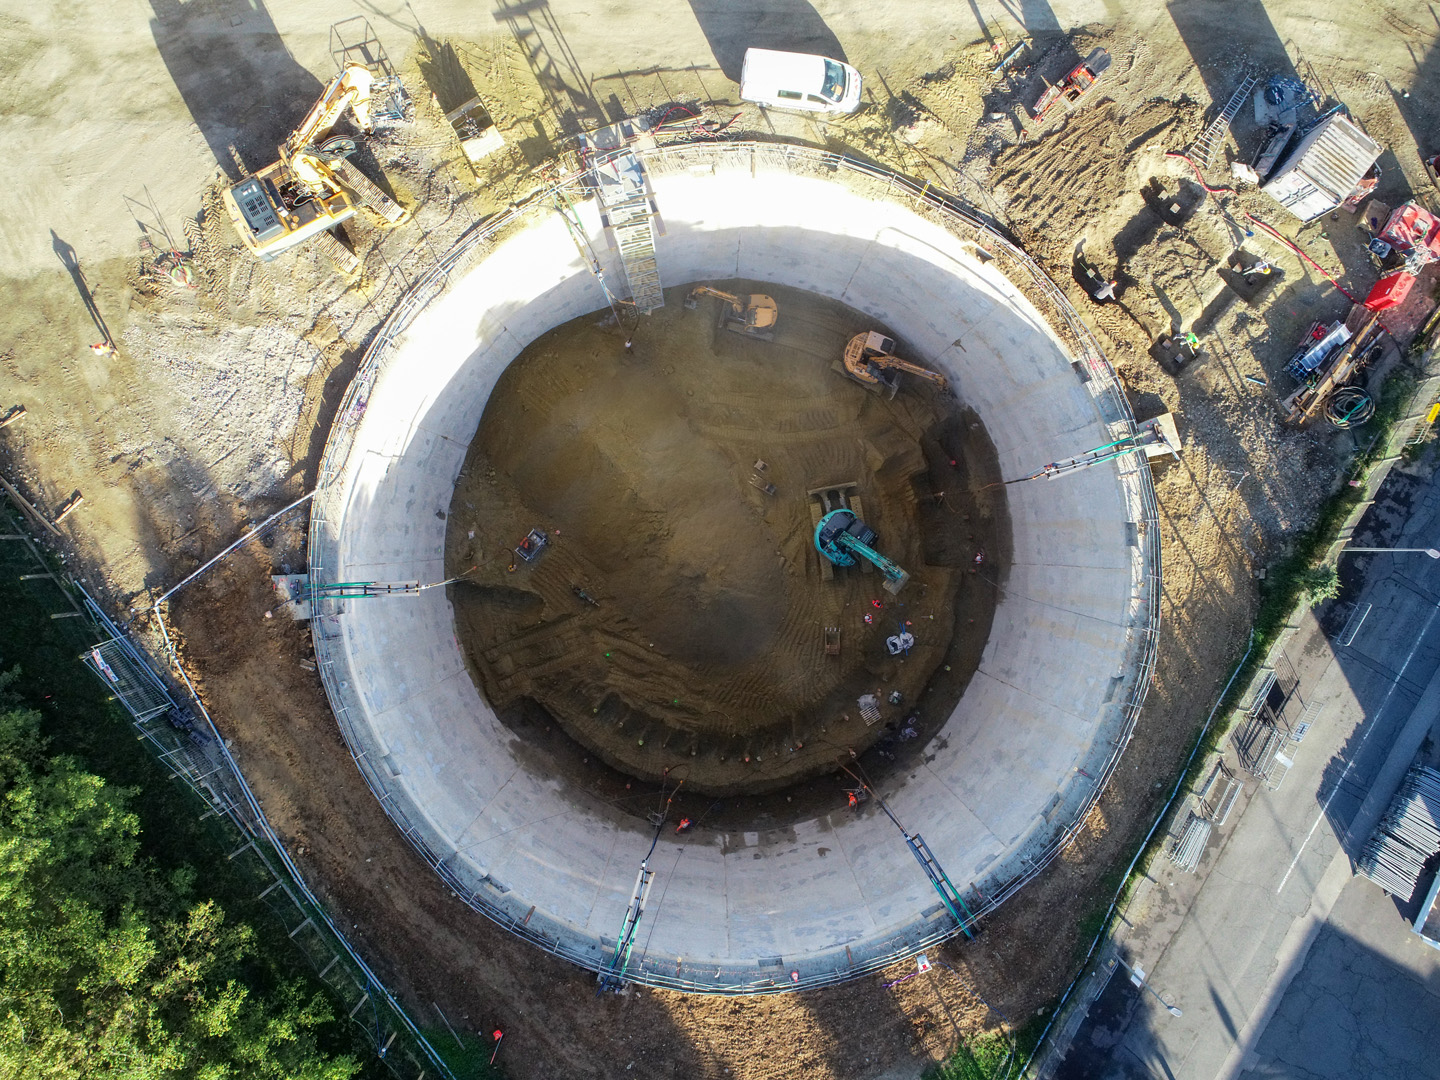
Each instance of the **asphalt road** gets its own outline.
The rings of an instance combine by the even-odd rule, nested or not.
[[[1347,594],[1372,607],[1349,646],[1335,645],[1346,611],[1323,627],[1308,615],[1284,651],[1300,682],[1293,707],[1314,721],[1277,791],[1248,779],[1244,811],[1226,834],[1213,836],[1196,880],[1157,860],[1141,917],[1116,935],[1127,961],[1148,971],[1148,987],[1140,991],[1120,971],[1099,997],[1054,1076],[1066,1080],[1106,1077],[1161,1077],[1173,1080],[1440,1076],[1440,1059],[1426,1043],[1440,1024],[1440,955],[1409,930],[1412,908],[1351,873],[1356,856],[1427,737],[1440,745],[1440,562],[1421,554],[1343,555]],[[1440,540],[1440,486],[1435,476],[1394,473],[1353,544],[1428,548]]]

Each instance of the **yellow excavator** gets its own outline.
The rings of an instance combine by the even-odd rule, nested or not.
[[[350,109],[359,128],[367,134],[372,130],[371,89],[376,77],[362,64],[350,64],[334,77],[304,120],[279,148],[279,160],[225,190],[221,198],[242,242],[258,258],[264,262],[355,215],[358,200],[373,208],[390,224],[399,224],[408,214],[343,159],[356,149],[356,141],[346,137],[325,139],[346,109]]]
[[[703,285],[691,290],[685,301],[687,308],[695,308],[701,295],[715,296],[725,302],[730,308],[725,313],[725,327],[736,332],[768,340],[773,338],[773,329],[778,318],[778,306],[772,297],[762,294],[735,295]]]
[[[948,388],[948,380],[942,375],[893,355],[895,345],[894,339],[873,331],[856,334],[846,346],[843,356],[844,370],[849,377],[871,389],[887,392],[892,397],[899,386],[894,372],[907,372],[930,382],[942,390]]]

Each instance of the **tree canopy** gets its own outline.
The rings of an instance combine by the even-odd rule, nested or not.
[[[329,1053],[335,1019],[327,996],[268,962],[258,949],[254,928],[229,918],[215,900],[199,894],[193,869],[160,870],[142,851],[139,819],[129,806],[134,794],[86,771],[71,757],[49,755],[37,712],[26,708],[7,689],[13,678],[0,674],[0,1080],[21,1076],[31,1080],[102,1075],[127,1080],[278,1078],[348,1080],[362,1068],[352,1056]]]

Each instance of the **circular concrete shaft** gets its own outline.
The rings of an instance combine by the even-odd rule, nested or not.
[[[1051,285],[999,237],[818,152],[734,146],[645,155],[664,225],[656,255],[666,283],[735,278],[782,283],[839,299],[892,327],[917,359],[944,372],[989,430],[1007,478],[1111,441],[1133,427],[1112,372],[1092,347],[1077,360],[1002,266],[1059,319],[1075,319]],[[1010,486],[1014,558],[980,667],[919,768],[882,792],[905,829],[920,834],[973,913],[991,909],[1051,858],[1089,808],[1128,738],[1153,658],[1159,559],[1148,467],[1131,457],[1057,479]],[[356,760],[393,819],[464,900],[538,944],[598,971],[608,966],[653,830],[630,814],[558,783],[496,718],[468,675],[442,588],[411,595],[322,603],[314,623],[322,675]],[[443,576],[444,519],[460,467],[498,374],[544,330],[606,305],[595,277],[549,200],[537,200],[418,287],[372,352],[331,434],[312,522],[311,571],[314,581],[439,581]],[[648,863],[655,876],[626,975],[632,980],[693,990],[744,993],[837,983],[958,931],[901,830],[883,814],[837,810],[795,826],[730,834],[662,835]],[[593,200],[577,208],[596,252],[607,252]]]

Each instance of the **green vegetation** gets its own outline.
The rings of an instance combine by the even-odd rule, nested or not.
[[[1297,577],[1301,602],[1312,607],[1338,596],[1341,588],[1337,567],[1332,563],[1326,563],[1319,566],[1310,567],[1300,571]]]
[[[942,1064],[929,1067],[924,1074],[924,1080],[1007,1080],[1019,1076],[1020,1070],[1037,1047],[1046,1024],[1045,1016],[1036,1015],[1016,1032],[989,1031],[961,1044],[954,1054]]]
[[[925,1080],[993,1080],[1014,1075],[1020,1063],[1015,1060],[1014,1048],[1009,1037],[998,1032],[988,1032],[961,1045],[951,1057],[941,1065],[933,1067],[925,1073]]]
[[[505,1050],[498,1050],[491,1038],[479,1036],[469,1031],[454,1032],[445,1028],[425,1029],[423,1033],[454,1074],[469,1080],[498,1080],[503,1074],[499,1064],[490,1065],[492,1055],[503,1057]],[[462,1042],[457,1044],[457,1035]]]
[[[187,868],[164,871],[142,853],[140,821],[131,808],[131,793],[87,771],[72,757],[50,755],[40,732],[41,715],[4,690],[13,678],[0,678],[0,979],[5,1001],[0,1023],[0,1076],[58,1077],[105,1073],[128,1077],[287,1077],[346,1080],[361,1071],[355,1057],[330,1052],[332,1011],[325,995],[261,956],[254,927],[229,919],[218,901],[197,891],[197,873]]]
[[[138,744],[128,719],[75,659],[86,642],[78,619],[49,619],[65,606],[52,580],[19,581],[23,568],[8,562],[0,579],[0,706],[0,1080],[108,1075],[132,1079],[290,1077],[320,1080],[386,1075],[384,1068],[332,1003],[329,990],[314,977],[246,876],[200,817],[199,807]]]

